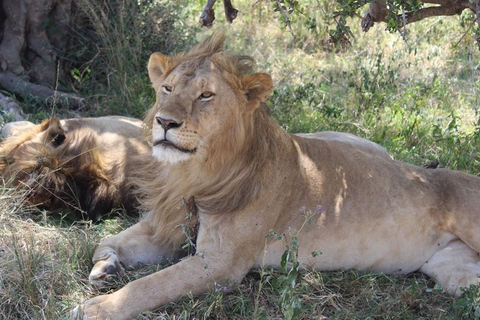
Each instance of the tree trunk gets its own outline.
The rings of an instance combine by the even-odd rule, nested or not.
[[[68,43],[68,32],[73,10],[73,0],[0,0],[0,89],[5,90],[23,97],[32,96],[38,98],[47,103],[66,104],[75,109],[84,105],[84,100],[72,94],[62,92],[68,83],[68,73],[65,68],[66,60],[64,59]]]

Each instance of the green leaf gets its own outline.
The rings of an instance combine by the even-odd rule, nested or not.
[[[316,257],[322,254],[323,253],[319,250],[315,250],[317,251],[314,251],[311,253],[312,257]]]
[[[287,260],[289,255],[289,251],[287,249],[283,254],[281,258],[281,262],[280,265],[283,272],[287,272],[287,262],[288,262]]]

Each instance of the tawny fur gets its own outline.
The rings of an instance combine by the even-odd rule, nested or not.
[[[104,117],[102,118],[85,118],[61,120],[57,118],[48,119],[39,124],[26,127],[6,138],[0,145],[0,173],[5,182],[13,185],[26,192],[26,203],[37,205],[49,209],[69,208],[77,212],[81,218],[96,220],[116,207],[125,206],[131,214],[137,212],[132,204],[135,200],[130,177],[139,164],[147,161],[143,156],[150,158],[148,145],[145,139],[141,121],[122,117]]]
[[[257,131],[264,131],[269,127],[264,124],[273,121],[267,114],[267,109],[263,107],[244,114],[241,109],[237,109],[227,121],[232,130],[216,136],[209,142],[207,148],[203,151],[206,155],[206,162],[188,162],[181,166],[171,167],[164,167],[153,161],[146,170],[145,181],[138,181],[138,186],[143,186],[145,197],[142,202],[143,207],[150,213],[147,217],[156,228],[156,232],[159,242],[173,250],[177,250],[185,240],[185,236],[181,231],[181,226],[196,224],[196,218],[188,215],[188,210],[180,204],[193,196],[197,206],[206,212],[227,214],[240,209],[253,200],[266,178],[261,173],[268,164],[267,155],[275,154],[276,140],[282,139],[283,135],[269,135]],[[220,34],[192,49],[188,54],[182,54],[169,59],[162,78],[168,76],[169,72],[181,62],[183,67],[190,73],[203,63],[207,57],[220,69],[230,86],[238,91],[239,104],[246,104],[246,87],[252,87],[252,81],[248,75],[252,70],[254,65],[252,57],[232,55],[222,52],[223,36]],[[158,108],[150,109],[145,119],[147,126],[151,127]],[[155,170],[157,175],[151,175]]]
[[[216,285],[229,286],[240,282],[249,270],[263,266],[280,267],[285,242],[266,236],[273,230],[289,239],[293,234],[299,237],[298,257],[302,268],[322,270],[357,269],[399,274],[420,271],[432,277],[449,293],[459,295],[463,286],[478,285],[480,272],[480,178],[455,171],[441,169],[429,170],[393,160],[381,146],[353,135],[329,132],[289,135],[268,116],[264,103],[272,90],[272,79],[266,73],[252,73],[253,59],[221,52],[223,36],[216,34],[184,54],[170,58],[157,53],[152,55],[147,68],[158,100],[146,117],[155,160],[141,170],[139,180],[145,194],[144,206],[149,212],[139,223],[103,241],[94,254],[90,282],[97,284],[112,274],[122,274],[126,267],[147,263],[178,262],[171,266],[130,283],[115,292],[90,299],[80,308],[86,319],[131,319],[144,310],[151,310],[176,300],[190,292],[196,296]],[[192,244],[196,255],[186,257],[181,245],[187,239],[182,231],[195,231],[199,230]],[[322,255],[311,255],[320,249]]]

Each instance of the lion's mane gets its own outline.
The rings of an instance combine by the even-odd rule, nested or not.
[[[68,133],[64,131],[58,118],[52,118],[43,121],[41,125],[34,126],[17,135],[12,136],[4,140],[0,145],[0,174],[6,184],[15,185],[19,191],[23,193],[27,203],[50,209],[68,208],[74,210],[80,218],[97,220],[104,214],[110,212],[114,207],[123,206],[131,213],[135,212],[133,204],[136,200],[131,190],[132,186],[130,182],[125,180],[125,173],[121,172],[118,166],[108,166],[106,157],[110,156],[101,152],[99,147],[102,141],[98,133],[87,120],[79,119],[68,120]],[[42,138],[38,139],[38,134],[43,134]],[[126,171],[134,168],[121,168]]]
[[[156,228],[156,235],[159,241],[175,250],[185,241],[184,227],[191,228],[197,223],[196,217],[191,207],[185,204],[193,200],[196,208],[204,212],[217,215],[218,219],[228,218],[229,214],[241,209],[253,200],[266,182],[264,175],[257,172],[266,172],[269,161],[266,155],[275,154],[275,150],[269,150],[279,144],[270,142],[285,138],[272,133],[269,124],[275,125],[268,115],[266,105],[256,109],[255,114],[247,114],[238,110],[228,120],[235,129],[216,136],[205,149],[206,161],[201,163],[192,161],[164,168],[155,160],[143,170],[148,173],[139,185],[143,186],[146,195],[142,203],[149,214],[148,218]],[[221,33],[214,36],[196,46],[187,54],[174,57],[163,77],[167,76],[172,69],[181,64],[193,69],[207,57],[223,71],[223,78],[238,92],[243,92],[249,73],[253,72],[254,62],[252,57],[232,55],[222,51],[224,37]],[[153,107],[148,113],[144,121],[151,128],[157,108]],[[245,104],[245,95],[241,94],[236,96]]]

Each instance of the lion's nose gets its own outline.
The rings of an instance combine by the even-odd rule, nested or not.
[[[182,123],[180,121],[180,123],[173,119],[163,118],[157,115],[156,120],[162,127],[165,131],[170,129],[180,127]]]

